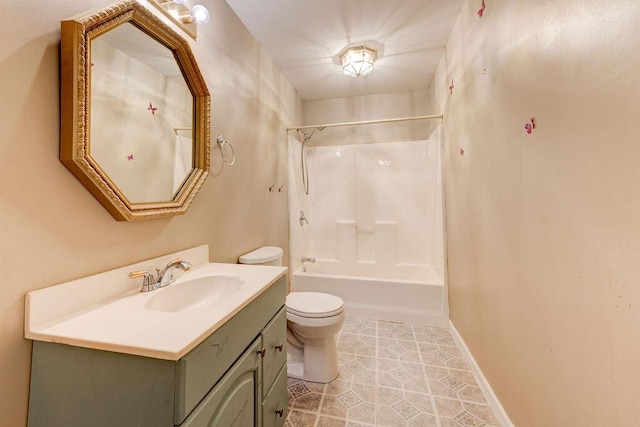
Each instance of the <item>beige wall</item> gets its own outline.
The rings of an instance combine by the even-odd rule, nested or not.
[[[286,191],[269,193],[268,186],[286,184],[286,127],[302,123],[302,101],[223,0],[201,0],[211,10],[212,22],[200,29],[199,39],[192,46],[212,94],[212,135],[223,134],[235,145],[237,165],[220,170],[221,161],[216,147],[212,152],[213,173],[185,216],[134,223],[116,222],[58,160],[59,128],[59,22],[89,9],[114,3],[98,0],[34,1],[16,2],[0,1],[3,12],[1,20],[3,42],[0,54],[0,133],[2,140],[0,147],[0,231],[0,380],[0,426],[14,427],[26,424],[31,344],[23,338],[24,296],[26,292],[200,244],[209,243],[212,261],[235,262],[238,255],[264,244],[279,245],[286,249],[288,244]]]
[[[640,113],[640,4],[635,0],[489,0],[483,18],[477,17],[480,1],[466,2],[431,86],[431,112],[445,112],[445,167],[451,317],[516,426],[635,426],[640,418],[640,364],[640,170],[640,142],[638,124]],[[538,125],[530,136],[523,128],[532,116]],[[453,78],[455,88],[451,96],[448,88]]]

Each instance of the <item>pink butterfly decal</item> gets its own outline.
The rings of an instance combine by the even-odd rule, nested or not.
[[[463,148],[460,148],[459,151],[460,156],[464,156],[464,154],[465,152]]]
[[[486,9],[485,0],[482,0],[481,7],[478,11],[477,14],[480,18],[482,18],[484,13],[485,7]]]
[[[530,118],[530,123],[526,123],[524,127],[527,133],[527,134],[531,134],[532,132],[535,128],[536,127],[535,123],[534,118]]]
[[[134,159],[134,155],[132,154],[128,155],[127,154],[127,158],[130,162],[131,161]]]
[[[153,106],[151,102],[149,102],[149,107],[146,109],[149,111],[151,111],[152,115],[155,115],[155,113],[158,109],[158,108]]]
[[[449,89],[451,96],[453,93],[453,89],[455,88],[453,78],[449,87]]]

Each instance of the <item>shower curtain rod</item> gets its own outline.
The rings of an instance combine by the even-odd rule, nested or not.
[[[443,113],[438,115],[434,115],[420,116],[385,119],[365,121],[349,122],[327,124],[317,125],[311,125],[296,127],[287,128],[287,132],[292,130],[317,129],[322,129],[330,127],[348,126],[357,125],[374,124],[395,122],[406,121],[418,120],[435,119],[443,119]]]
[[[192,129],[192,127],[175,127],[177,128],[173,128],[175,134],[177,135],[179,131],[191,131]]]

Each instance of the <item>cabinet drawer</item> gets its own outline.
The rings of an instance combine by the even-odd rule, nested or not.
[[[273,386],[265,397],[262,406],[263,427],[279,427],[283,426],[287,416],[287,376],[286,363],[278,374],[273,384]]]
[[[177,362],[176,369],[176,385],[174,423],[179,425],[219,380],[244,351],[248,343],[253,341],[260,333],[265,324],[275,315],[274,311],[283,306],[285,301],[285,293],[286,279],[283,277],[260,296],[218,329],[209,337]]]
[[[258,411],[257,402],[260,402],[260,389],[259,385],[261,358],[258,352],[261,347],[260,339],[256,339],[234,366],[208,394],[180,427],[207,427],[211,426],[224,427],[258,427]]]
[[[287,333],[286,306],[282,308],[270,323],[265,328],[263,332],[263,345],[266,350],[265,356],[263,360],[263,392],[266,393],[271,387],[275,379],[282,367],[286,362],[287,354]]]

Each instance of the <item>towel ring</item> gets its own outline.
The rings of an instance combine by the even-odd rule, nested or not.
[[[235,152],[235,151],[232,144],[228,141],[221,135],[220,134],[217,138],[217,142],[219,149],[220,149],[223,161],[225,164],[230,166],[234,165],[236,159]],[[223,149],[224,145],[228,145],[231,149],[231,151],[232,157],[230,161],[228,161],[225,155],[225,153]]]

